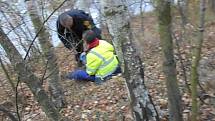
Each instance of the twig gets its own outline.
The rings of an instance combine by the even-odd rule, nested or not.
[[[21,121],[21,118],[19,113],[18,100],[18,88],[20,81],[20,77],[18,75],[18,79],[15,90],[16,92],[15,97],[16,111],[18,119],[18,121]]]
[[[43,76],[43,80],[45,80],[49,78],[55,71],[57,67],[55,68],[54,68],[48,76],[44,77]]]
[[[48,66],[49,61],[47,60],[45,67],[45,68],[44,72],[40,81],[41,83],[41,85],[43,85],[43,81],[46,80],[44,78],[46,74]]]

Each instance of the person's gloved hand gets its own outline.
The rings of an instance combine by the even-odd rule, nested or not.
[[[87,71],[81,70],[77,70],[73,72],[70,72],[67,76],[68,79],[81,80],[86,80],[90,77],[89,76],[86,72]]]
[[[81,53],[79,58],[83,64],[86,64],[86,52],[82,52],[84,53]]]

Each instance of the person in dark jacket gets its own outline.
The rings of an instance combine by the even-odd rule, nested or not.
[[[93,30],[96,34],[97,38],[101,39],[101,30],[95,26],[95,24],[91,16],[82,10],[73,9],[60,14],[57,20],[57,30],[59,39],[62,41],[65,47],[71,50],[71,49],[75,49],[76,51],[75,57],[77,62],[79,66],[82,65],[80,60],[79,59],[80,54],[84,51],[82,37],[83,32],[86,30]]]

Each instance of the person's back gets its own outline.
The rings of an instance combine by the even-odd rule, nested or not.
[[[95,47],[90,50],[89,51],[87,55],[87,59],[86,70],[89,75],[95,75],[97,77],[103,78],[107,76],[112,74],[116,69],[119,65],[118,66],[118,61],[115,55],[114,54],[114,49],[112,45],[106,41],[102,40],[99,40],[99,42],[98,46]]]
[[[84,11],[80,10],[73,9],[75,10],[71,10],[64,13],[59,16],[58,20],[60,23],[58,24],[63,25],[64,22],[66,22],[66,20],[62,21],[61,17],[62,18],[64,16],[68,16],[72,17],[73,21],[73,25],[68,27],[65,27],[65,28],[73,30],[71,31],[74,32],[74,35],[75,33],[80,40],[82,37],[83,31],[90,29],[92,29],[95,25],[93,21],[93,20],[90,15],[85,13]]]

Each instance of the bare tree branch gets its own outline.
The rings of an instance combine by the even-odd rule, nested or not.
[[[63,4],[68,0],[64,0],[55,10],[51,13],[43,23],[40,28],[39,31],[38,31],[30,45],[24,58],[24,61],[27,59],[28,55],[33,44],[40,33],[40,32],[43,28],[43,27],[45,24],[54,13],[62,6],[63,6]],[[20,81],[19,77],[16,85],[16,108],[17,114],[19,121],[21,121],[19,113],[18,104],[18,87],[21,80]]]

